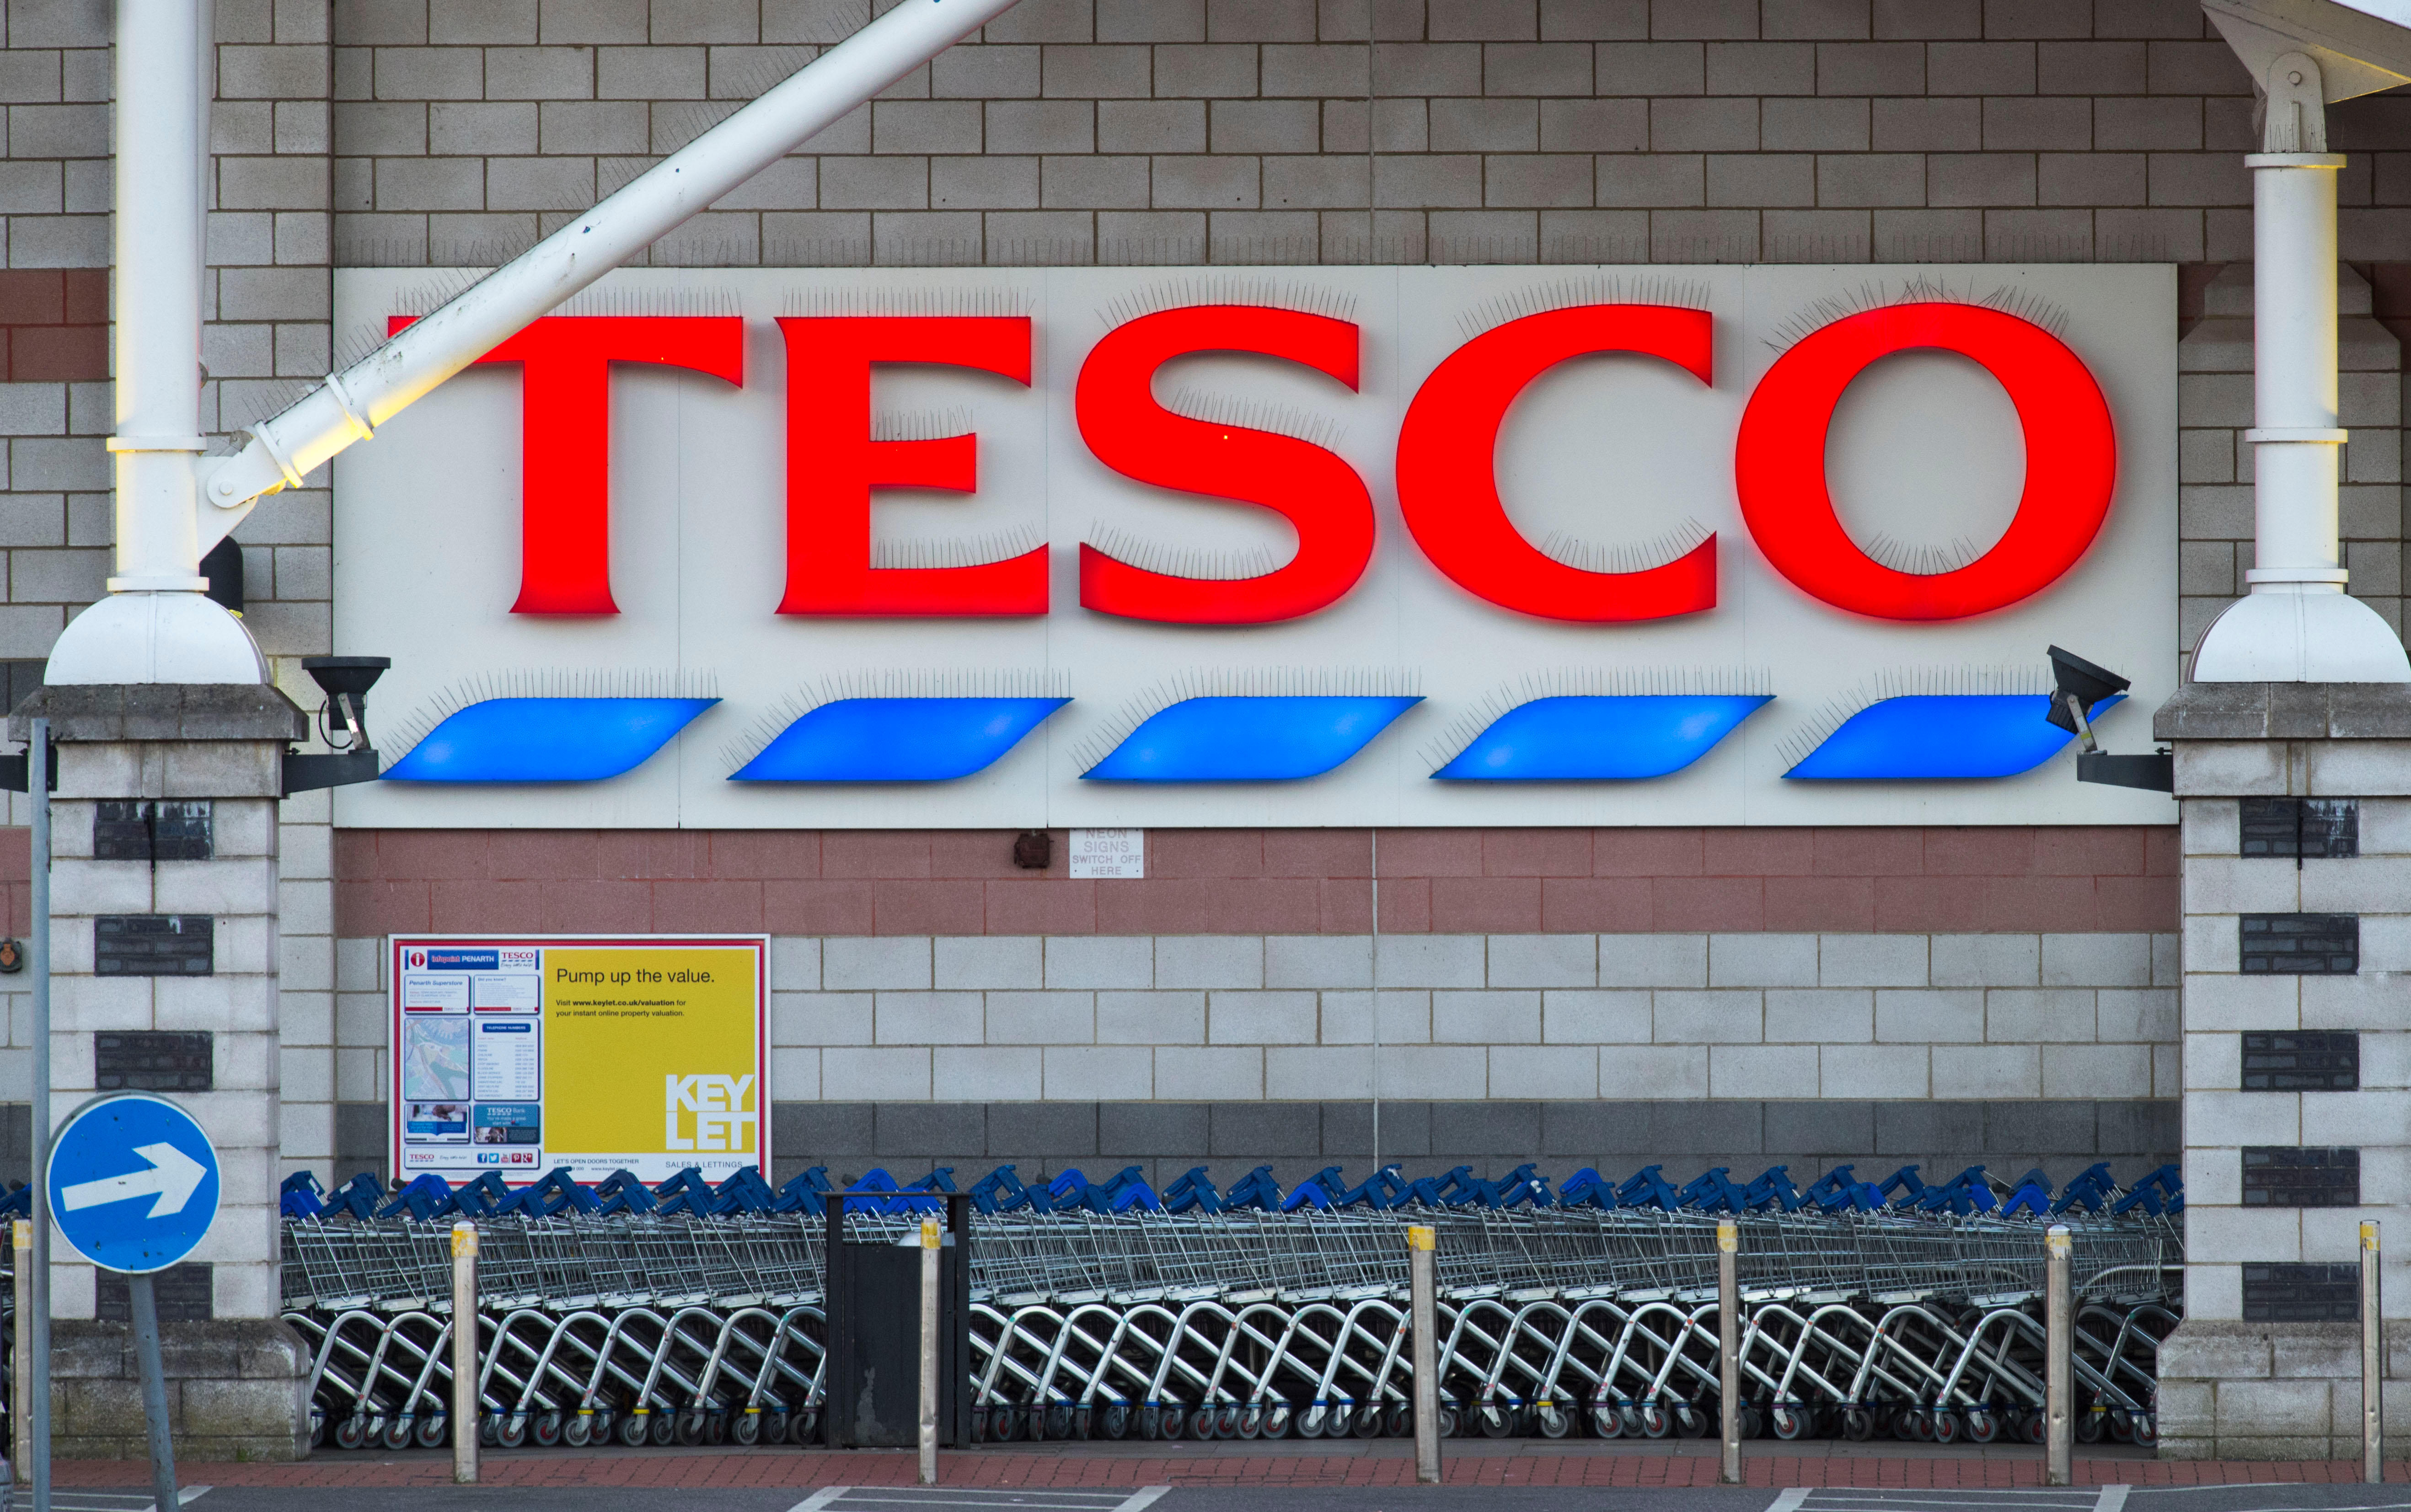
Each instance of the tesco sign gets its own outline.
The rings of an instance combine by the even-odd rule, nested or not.
[[[396,660],[378,697],[390,780],[339,794],[342,822],[386,825],[868,826],[2166,821],[2165,798],[2077,785],[2040,711],[2043,646],[2056,639],[2133,676],[2143,710],[2176,675],[2174,272],[2166,266],[1956,268],[1452,268],[625,270],[513,339],[335,464],[335,644]],[[390,330],[441,299],[425,270],[344,269],[337,273],[338,329]],[[2140,749],[2143,721],[2104,707],[2104,735]]]

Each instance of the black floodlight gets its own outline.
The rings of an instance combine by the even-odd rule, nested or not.
[[[2078,780],[2167,792],[2173,792],[2173,757],[2168,749],[2146,755],[2123,755],[2101,752],[2089,721],[2089,710],[2107,698],[2129,690],[2130,680],[2053,645],[2048,648],[2055,687],[2045,717],[2051,723],[2078,736],[2081,748],[2078,758]]]
[[[360,656],[328,656],[304,658],[302,667],[329,697],[330,704],[347,725],[355,740],[365,744],[365,699],[369,691],[390,666],[390,658]]]
[[[2048,648],[2055,682],[2055,693],[2047,717],[2052,723],[2080,737],[2086,753],[2098,750],[2089,721],[2089,709],[2109,696],[2127,691],[2131,681],[2053,645]]]
[[[337,748],[335,754],[304,754],[288,750],[284,759],[284,783],[285,794],[377,779],[380,775],[378,757],[366,730],[365,702],[368,691],[390,665],[389,658],[359,656],[306,657],[301,664],[329,697],[319,715],[320,733],[329,746]],[[329,716],[343,724],[345,735],[339,744]]]

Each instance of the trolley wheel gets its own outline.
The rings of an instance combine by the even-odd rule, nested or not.
[[[1783,1441],[1795,1441],[1805,1436],[1809,1425],[1808,1416],[1798,1408],[1790,1405],[1777,1405],[1771,1411],[1770,1425],[1775,1437]]]
[[[1650,1438],[1660,1439],[1668,1437],[1672,1432],[1673,1424],[1672,1416],[1662,1403],[1653,1403],[1639,1409],[1643,1434]]]
[[[2073,1436],[2076,1441],[2087,1444],[2098,1443],[2104,1435],[2106,1413],[2095,1408],[2082,1412],[2076,1417],[2073,1427]]]
[[[1217,1435],[1220,1424],[1220,1409],[1210,1405],[1201,1405],[1190,1411],[1185,1428],[1186,1436],[1194,1441],[1205,1442],[1213,1440]]]
[[[2132,1443],[2134,1434],[2132,1415],[2125,1409],[2112,1408],[2107,1416],[2107,1423],[2110,1438],[2120,1443]]]
[[[2016,1435],[2029,1444],[2039,1445],[2045,1442],[2048,1431],[2044,1414],[2037,1409],[2023,1413]]]
[[[624,1447],[634,1447],[643,1446],[648,1440],[650,1417],[648,1413],[637,1411],[619,1419],[616,1425],[618,1438]]]
[[[1590,1431],[1594,1435],[1602,1439],[1612,1439],[1621,1436],[1623,1430],[1622,1415],[1613,1403],[1595,1403],[1590,1410]]]
[[[1294,1431],[1299,1438],[1310,1440],[1322,1436],[1327,1421],[1329,1410],[1320,1403],[1310,1404],[1294,1416]]]
[[[1084,1403],[1071,1410],[1071,1432],[1074,1438],[1080,1441],[1088,1441],[1094,1436],[1095,1409],[1092,1403]]]
[[[747,1410],[736,1414],[728,1425],[728,1437],[739,1446],[751,1447],[760,1442],[763,1427],[762,1415],[756,1410]]]
[[[1675,1409],[1676,1427],[1683,1437],[1698,1439],[1707,1437],[1715,1424],[1707,1413],[1691,1403],[1679,1403]]]
[[[650,1442],[655,1447],[668,1447],[677,1437],[678,1422],[676,1413],[657,1409],[650,1415],[648,1431]]]
[[[556,1447],[562,1442],[564,1429],[564,1416],[560,1410],[549,1410],[536,1416],[531,1423],[531,1436],[537,1446],[547,1447]]]
[[[726,1413],[715,1410],[706,1414],[704,1425],[704,1439],[706,1444],[712,1447],[723,1447],[727,1441],[729,1426]]]
[[[1987,1444],[1995,1441],[1999,1432],[1999,1422],[1991,1411],[1983,1409],[1969,1409],[1965,1415],[1965,1436],[1971,1443]]]
[[[1571,1417],[1563,1406],[1553,1402],[1541,1404],[1535,1409],[1534,1422],[1541,1435],[1550,1439],[1565,1438],[1572,1426]]]
[[[1411,1403],[1392,1403],[1384,1408],[1384,1436],[1404,1438],[1413,1436],[1413,1408]]]
[[[594,1422],[592,1415],[588,1412],[579,1412],[569,1417],[563,1426],[563,1438],[571,1448],[586,1447],[592,1440]]]
[[[1045,1412],[1046,1437],[1056,1440],[1067,1440],[1073,1436],[1074,1409],[1069,1403],[1055,1403],[1047,1405]]]
[[[412,1441],[413,1432],[413,1418],[408,1415],[399,1415],[386,1421],[378,1440],[384,1448],[396,1451],[408,1448]]]
[[[333,1439],[337,1447],[347,1450],[357,1449],[362,1447],[368,1437],[368,1425],[365,1417],[356,1413],[341,1420],[334,1429]]]
[[[1867,1407],[1852,1406],[1845,1411],[1842,1423],[1844,1437],[1852,1442],[1866,1442],[1873,1437],[1875,1430],[1875,1416]]]
[[[1476,1423],[1483,1436],[1495,1439],[1507,1437],[1512,1432],[1515,1414],[1508,1404],[1494,1401],[1486,1401],[1477,1408],[1474,1415]]]
[[[1242,1441],[1253,1441],[1263,1434],[1266,1412],[1264,1404],[1259,1401],[1248,1404],[1240,1411],[1235,1427],[1235,1436]]]
[[[310,1446],[314,1448],[323,1446],[326,1440],[327,1426],[324,1413],[314,1409],[311,1415],[310,1438]]]
[[[1958,1413],[1948,1409],[1936,1409],[1929,1418],[1928,1430],[1934,1443],[1946,1445],[1957,1442],[1961,1435],[1962,1423]]]
[[[820,1416],[816,1410],[805,1410],[794,1414],[788,1420],[787,1436],[790,1443],[797,1447],[810,1445],[816,1440]]]
[[[1152,1441],[1162,1437],[1161,1412],[1153,1403],[1139,1407],[1137,1418],[1137,1427],[1141,1439]]]
[[[1293,1430],[1295,1421],[1293,1410],[1286,1402],[1277,1401],[1267,1405],[1263,1421],[1262,1436],[1268,1439],[1279,1439],[1287,1437]]]
[[[477,1420],[478,1441],[483,1447],[493,1447],[499,1443],[501,1415],[480,1412]]]
[[[699,1411],[689,1411],[677,1415],[674,1427],[676,1440],[681,1447],[698,1447],[705,1439],[706,1415]]]
[[[1131,1411],[1127,1403],[1114,1402],[1105,1404],[1098,1421],[1103,1437],[1110,1440],[1119,1440],[1127,1436],[1131,1424]]]
[[[789,1415],[782,1411],[772,1409],[762,1414],[758,1432],[758,1442],[767,1445],[776,1445],[785,1442],[789,1426]]]
[[[497,1426],[497,1444],[499,1447],[515,1449],[523,1447],[527,1440],[529,1430],[529,1416],[522,1412],[515,1412],[503,1417]]]
[[[2154,1447],[2156,1444],[2156,1421],[2155,1413],[2140,1413],[2133,1417],[2133,1442],[2139,1446]]]

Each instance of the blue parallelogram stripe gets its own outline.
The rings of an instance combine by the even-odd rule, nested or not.
[[[2046,721],[2052,700],[2048,695],[1911,695],[1882,700],[1855,714],[1784,776],[1801,779],[1974,779],[2005,778],[2030,771],[2063,749],[2074,736]],[[2088,712],[2093,720],[2125,700],[2123,693],[2102,700]]]
[[[1046,697],[920,697],[845,699],[819,705],[792,722],[729,780],[774,782],[918,782],[949,780],[974,774],[991,765],[1070,699]]]
[[[709,698],[494,698],[471,705],[448,716],[382,776],[388,781],[444,783],[522,783],[594,781],[621,775],[643,763],[718,699]]]
[[[1641,779],[1667,775],[1691,764],[1772,698],[1766,695],[1569,695],[1536,699],[1513,707],[1491,723],[1458,755],[1432,775],[1435,779],[1498,781]]]
[[[1184,700],[1155,713],[1083,776],[1085,779],[1142,782],[1187,782],[1288,780],[1313,777],[1334,769],[1354,756],[1420,698],[1413,696],[1210,696]]]

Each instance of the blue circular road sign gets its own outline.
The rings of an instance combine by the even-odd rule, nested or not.
[[[221,1186],[218,1156],[202,1129],[185,1111],[163,1098],[142,1093],[98,1098],[78,1109],[55,1133],[45,1180],[51,1213],[64,1238],[80,1257],[105,1269],[132,1273],[157,1272],[180,1262],[200,1243],[217,1214]]]

